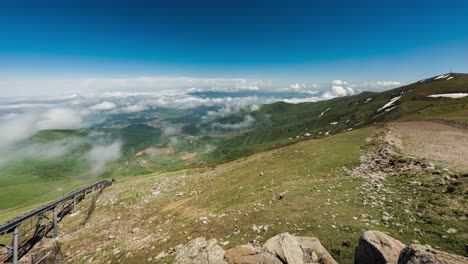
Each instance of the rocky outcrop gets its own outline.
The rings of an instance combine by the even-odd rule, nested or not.
[[[190,241],[179,251],[174,260],[173,264],[218,264],[227,263],[223,261],[225,251],[218,245],[216,239],[205,240],[205,238],[200,237]]]
[[[318,239],[313,237],[297,237],[287,233],[283,233],[269,239],[263,246],[255,244],[257,246],[247,245],[238,246],[230,249],[225,252],[217,243],[216,239],[212,239],[207,241],[203,238],[197,238],[190,241],[183,248],[179,250],[174,260],[174,264],[265,264],[335,264],[337,263],[324,247],[323,247]]]
[[[428,263],[435,264],[462,264],[468,263],[468,258],[461,256],[447,253],[442,251],[436,250],[430,247],[422,245],[417,244],[413,244],[404,248],[401,253],[398,260],[398,264],[424,264]]]
[[[266,241],[263,247],[257,242],[253,244],[238,246],[225,251],[219,246],[216,239],[205,240],[205,238],[197,238],[190,241],[178,251],[173,263],[178,264],[338,264],[316,237],[302,237],[294,236],[288,233],[284,233],[273,237]],[[436,250],[430,247],[417,244],[406,246],[401,242],[379,231],[366,231],[361,237],[355,251],[354,264],[463,264],[468,263],[468,258]]]
[[[318,260],[321,264],[337,264],[337,263],[334,259],[324,247],[323,247],[318,238],[312,237],[295,237],[302,249],[304,254],[305,260],[304,264],[305,263],[312,263],[314,259],[313,258],[314,253],[317,256]]]
[[[241,245],[243,246],[238,246],[227,250],[224,256],[225,261],[230,264],[282,264],[282,262],[274,256],[266,252],[260,250],[251,246],[245,245]]]
[[[397,263],[400,253],[405,246],[404,244],[397,240],[381,232],[377,231],[367,231],[360,237],[358,245],[355,250],[355,255],[354,264],[376,264]]]
[[[303,264],[303,252],[298,241],[293,236],[288,233],[284,233],[273,237],[268,240],[264,245],[265,249],[272,254],[278,257],[283,263],[294,264]]]

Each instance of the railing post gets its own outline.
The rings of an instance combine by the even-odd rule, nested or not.
[[[18,226],[16,227],[15,227],[13,235],[13,262],[14,264],[18,263],[18,256],[19,238],[19,230]]]
[[[76,194],[73,198],[73,211],[75,214],[77,210],[76,209]]]
[[[57,219],[57,206],[59,205],[56,205],[53,210],[53,236],[56,237],[58,236],[58,232]]]

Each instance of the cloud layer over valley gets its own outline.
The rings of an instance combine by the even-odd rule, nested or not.
[[[79,138],[73,137],[46,143],[23,143],[41,130],[55,129],[68,130],[100,128],[116,126],[108,121],[113,119],[130,120],[137,118],[145,118],[158,109],[172,109],[189,114],[195,109],[201,109],[200,123],[215,130],[238,130],[251,128],[258,121],[249,113],[259,109],[261,105],[281,101],[290,103],[313,102],[357,94],[363,90],[388,88],[399,86],[400,82],[369,82],[357,84],[339,80],[335,80],[325,85],[295,83],[285,87],[276,86],[270,81],[261,81],[241,79],[156,78],[143,77],[131,79],[88,79],[78,82],[79,86],[86,87],[91,91],[102,90],[101,92],[86,92],[86,88],[79,93],[70,93],[63,95],[32,97],[9,97],[0,99],[0,152],[5,153],[0,159],[0,166],[23,159],[43,159],[54,158],[65,154],[80,146],[89,146],[81,159],[89,161],[92,173],[98,173],[105,165],[118,159],[121,155],[123,142],[116,140],[105,140],[106,134],[99,137],[91,135]],[[164,131],[164,136],[175,138],[179,131],[169,124]],[[219,121],[236,115],[228,122]],[[65,86],[72,83],[58,83]],[[119,123],[120,127],[126,123]]]

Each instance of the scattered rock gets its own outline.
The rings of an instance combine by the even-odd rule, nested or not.
[[[418,244],[413,244],[404,248],[401,253],[398,260],[398,264],[423,264],[427,263],[436,264],[461,264],[468,263],[468,258],[462,256],[451,254],[441,251],[433,249],[431,247]]]
[[[195,264],[218,263],[225,263],[223,259],[225,251],[217,244],[217,240],[213,238],[207,241],[202,237],[191,240],[187,244],[181,249],[180,249],[175,258],[173,264]]]
[[[354,264],[376,264],[397,263],[401,250],[406,246],[399,241],[381,232],[377,231],[367,231],[359,238],[359,243],[355,250],[355,255]]]
[[[160,260],[158,259],[164,258],[169,255],[167,254],[163,251],[161,252],[156,256],[153,258],[156,260]]]
[[[451,228],[447,230],[447,233],[456,233],[458,230],[454,228]]]
[[[201,224],[205,224],[209,223],[209,219],[206,217],[200,217],[199,220],[199,222],[203,223]]]

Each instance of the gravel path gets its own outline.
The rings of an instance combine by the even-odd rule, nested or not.
[[[403,151],[407,155],[419,157],[438,162],[457,169],[468,171],[468,130],[459,128],[438,122],[424,121],[411,121],[407,122],[401,122],[391,123],[388,128],[389,130],[386,137],[388,143],[395,145]]]

